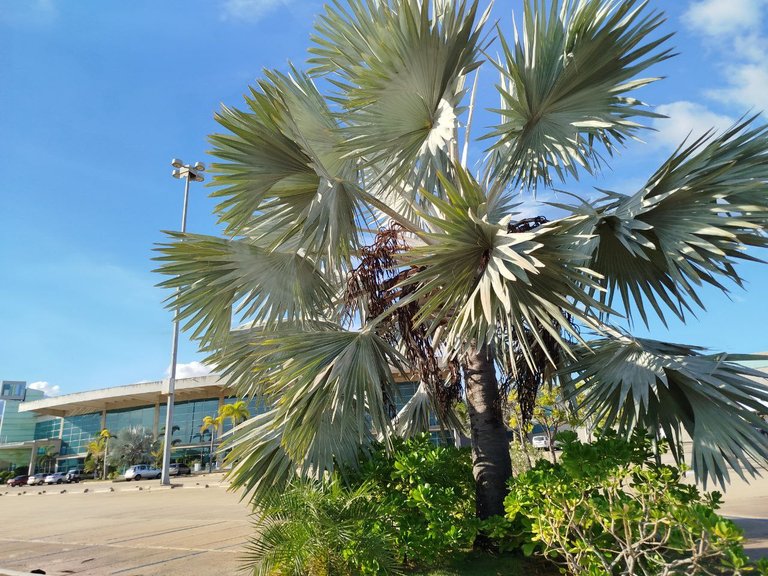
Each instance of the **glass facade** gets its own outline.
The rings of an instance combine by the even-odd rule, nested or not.
[[[179,439],[183,445],[204,443],[210,439],[207,432],[201,436],[200,431],[204,416],[216,416],[218,412],[218,398],[174,403],[172,439],[175,440]],[[160,407],[159,421],[161,430],[164,426],[167,408],[163,403]]]
[[[106,415],[106,427],[113,435],[121,430],[132,427],[142,427],[152,432],[154,429],[154,424],[155,406],[149,406],[147,407],[108,411]]]
[[[35,425],[34,439],[39,440],[53,438],[58,438],[61,424],[60,419],[56,418],[36,422]]]
[[[78,416],[72,416],[64,418],[62,440],[62,444],[60,453],[62,456],[82,453],[86,452],[88,443],[101,432],[101,413],[93,413]]]
[[[249,400],[248,405],[248,411],[251,417],[264,413],[268,409],[262,398],[258,398],[254,397]],[[220,432],[227,432],[233,428],[231,420],[226,419]],[[224,404],[232,404],[241,399],[237,397],[229,397],[224,400]]]

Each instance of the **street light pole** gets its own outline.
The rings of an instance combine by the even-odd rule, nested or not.
[[[163,452],[163,463],[161,473],[161,485],[171,485],[169,472],[170,466],[171,443],[176,374],[178,347],[179,325],[177,314],[174,312],[171,363],[167,391],[167,408]],[[180,159],[173,159],[171,164],[175,168],[172,173],[174,178],[185,179],[185,186],[182,215],[181,232],[186,233],[186,221],[190,180],[200,182],[204,180],[201,173],[206,170],[204,164],[200,162],[195,163],[194,166],[186,165]],[[176,294],[178,295],[178,288]]]

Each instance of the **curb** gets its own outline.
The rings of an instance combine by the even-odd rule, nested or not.
[[[0,576],[38,576],[32,573],[26,572],[22,572],[1,568],[0,569]]]

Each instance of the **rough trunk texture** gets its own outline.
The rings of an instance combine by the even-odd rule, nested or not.
[[[509,449],[503,417],[498,383],[496,377],[492,353],[492,349],[484,345],[479,348],[472,344],[467,355],[465,384],[470,424],[473,461],[473,472],[476,484],[476,515],[481,519],[504,514],[503,502],[507,492],[506,483],[512,473]]]

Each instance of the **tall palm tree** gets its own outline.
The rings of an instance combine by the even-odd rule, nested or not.
[[[217,432],[223,425],[225,418],[221,413],[217,416],[206,416],[203,418],[202,425],[200,429],[201,436],[204,432],[209,432],[210,436],[209,469],[212,473],[214,457],[214,444]]]
[[[514,196],[597,171],[626,140],[640,136],[646,119],[659,116],[634,97],[634,92],[656,80],[646,69],[670,57],[663,15],[635,0],[528,0],[512,39],[489,25],[474,0],[350,0],[328,6],[317,22],[308,71],[266,71],[240,110],[224,107],[216,117],[224,132],[212,135],[218,216],[225,227],[225,238],[175,233],[159,250],[165,287],[180,289],[172,303],[186,328],[242,396],[263,395],[270,410],[249,420],[232,441],[233,481],[258,496],[298,474],[317,477],[339,465],[353,465],[370,441],[423,429],[431,410],[447,426],[457,425],[452,407],[462,393],[468,402],[479,517],[501,513],[506,481],[511,471],[501,404],[507,388],[516,387],[524,416],[529,419],[538,389],[546,381],[584,399],[584,410],[593,420],[626,433],[640,426],[675,440],[684,428],[693,438],[693,467],[700,480],[728,481],[728,466],[744,475],[768,459],[757,414],[768,397],[758,373],[734,362],[745,358],[631,336],[628,326],[671,314],[684,319],[703,306],[696,291],[703,282],[724,291],[742,282],[735,265],[766,244],[768,129],[751,117],[723,132],[682,144],[637,191],[626,194],[602,190],[595,199],[564,194],[561,219],[521,218]],[[497,74],[498,122],[480,137],[487,143],[485,156],[469,152],[479,72],[488,67]],[[397,372],[420,382],[415,395],[393,420]],[[233,316],[244,322],[233,330]]]

